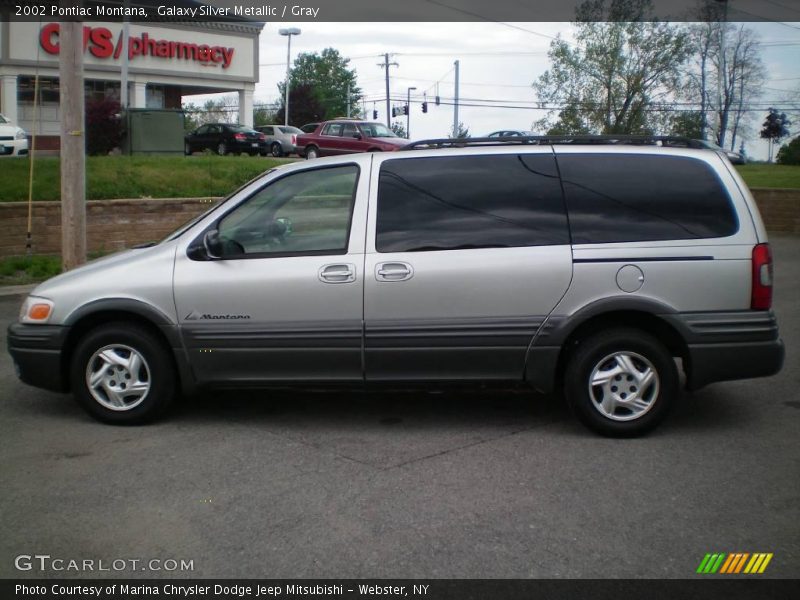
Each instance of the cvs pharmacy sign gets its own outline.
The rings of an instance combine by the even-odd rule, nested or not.
[[[159,39],[152,38],[146,31],[139,36],[129,35],[128,56],[130,61],[140,56],[150,56],[170,60],[190,60],[206,66],[220,66],[226,70],[231,64],[235,48],[207,44]],[[119,59],[123,49],[122,30],[116,36],[106,27],[83,26],[83,42],[84,52],[88,51],[92,56],[102,59]],[[58,55],[60,48],[58,40],[59,23],[51,23],[42,27],[39,38],[41,48],[49,54]]]

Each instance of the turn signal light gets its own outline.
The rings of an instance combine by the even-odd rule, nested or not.
[[[772,302],[772,293],[773,265],[770,247],[768,243],[763,243],[755,245],[752,252],[751,300],[751,309],[756,310],[770,310]]]
[[[50,316],[51,306],[47,304],[42,303],[38,303],[31,306],[28,312],[28,317],[32,320],[40,321],[45,320]]]

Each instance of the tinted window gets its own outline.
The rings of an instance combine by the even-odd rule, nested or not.
[[[273,127],[269,126],[267,126],[259,128],[260,131],[267,135],[273,135],[274,133]]]
[[[558,162],[563,180],[574,244],[707,238],[728,236],[736,232],[738,224],[728,196],[721,182],[707,164],[695,159],[671,156],[613,155],[559,155]]]
[[[351,123],[343,124],[342,136],[351,138],[355,136],[355,135],[359,133],[355,125]]]
[[[379,181],[376,247],[379,252],[395,252],[487,247],[513,247],[570,243],[559,180],[552,155],[503,156],[468,156],[388,160],[382,164]]]
[[[231,257],[304,254],[341,254],[346,252],[353,205],[358,177],[358,168],[352,164],[338,167],[310,170],[291,174],[270,183],[223,217],[218,226],[219,234]]]

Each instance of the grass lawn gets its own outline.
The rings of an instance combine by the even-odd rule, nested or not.
[[[122,156],[86,157],[86,181],[87,199],[194,197],[224,196],[266,170],[284,162],[264,157],[199,155],[189,156]],[[27,201],[30,163],[29,159],[3,159],[0,163],[0,202]],[[60,200],[60,160],[56,157],[43,157],[35,159],[33,200]]]
[[[747,164],[736,167],[750,188],[800,188],[800,166],[790,165],[758,164]]]
[[[0,258],[0,285],[20,285],[42,281],[61,273],[61,260],[59,256],[34,255],[35,256],[20,256]]]

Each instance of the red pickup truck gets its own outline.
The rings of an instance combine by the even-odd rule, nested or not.
[[[377,122],[346,119],[338,119],[323,122],[319,124],[313,133],[298,135],[296,144],[298,154],[309,159],[324,156],[331,156],[350,153],[382,151],[394,151],[407,144],[408,140],[399,137],[390,129],[383,124]]]

